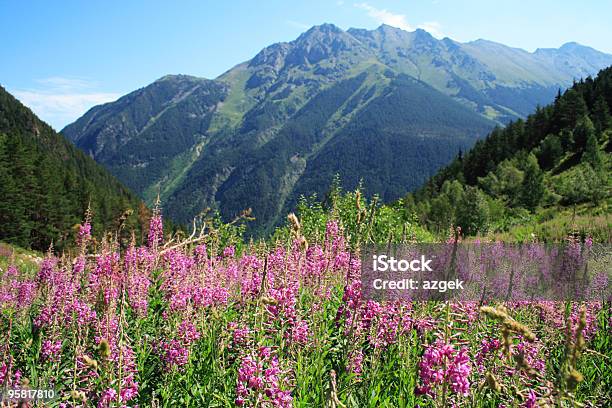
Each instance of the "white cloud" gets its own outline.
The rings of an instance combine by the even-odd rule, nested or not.
[[[379,23],[381,24],[385,24],[408,31],[413,31],[414,29],[407,21],[405,15],[401,14],[397,14],[389,11],[385,9],[378,9],[372,6],[367,3],[359,3],[354,5],[366,11],[367,11],[368,15]]]
[[[379,9],[370,5],[366,2],[354,4],[354,6],[366,11],[368,15],[380,24],[385,24],[408,31],[413,31],[417,28],[420,28],[428,32],[438,38],[442,38],[445,36],[442,31],[440,23],[433,21],[420,23],[415,26],[411,25],[408,21],[406,15],[392,12],[386,9]]]
[[[25,105],[32,109],[41,119],[52,125],[55,129],[60,130],[66,125],[77,119],[93,106],[118,99],[121,94],[95,91],[96,84],[86,80],[80,79],[57,77],[50,77],[34,81],[40,86],[29,89],[14,89],[10,92]]]

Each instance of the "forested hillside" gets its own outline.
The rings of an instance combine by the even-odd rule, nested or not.
[[[56,249],[61,249],[71,242],[73,227],[82,221],[89,206],[93,217],[91,223],[100,231],[115,231],[119,221],[125,223],[127,231],[134,229],[140,232],[140,226],[148,217],[149,211],[139,199],[104,169],[43,122],[0,86],[0,240],[28,248],[46,250],[52,242]]]
[[[539,109],[524,120],[514,121],[504,128],[497,128],[485,139],[480,141],[467,153],[459,156],[449,165],[437,173],[422,189],[405,197],[404,204],[433,230],[444,230],[453,225],[461,226],[465,234],[505,231],[537,216],[540,221],[547,221],[563,211],[570,211],[573,218],[583,213],[595,216],[602,215],[600,229],[610,231],[610,221],[602,218],[609,210],[611,194],[611,153],[612,122],[610,112],[612,105],[612,68],[606,68],[594,79],[590,77],[576,83],[567,91],[557,96],[553,104]]]

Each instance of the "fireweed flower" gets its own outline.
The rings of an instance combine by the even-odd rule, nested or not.
[[[525,402],[522,406],[522,407],[527,408],[536,408],[537,406],[537,400],[536,395],[533,390],[529,390],[528,393],[527,397],[525,398]]]
[[[85,256],[81,255],[81,256],[77,257],[73,265],[73,276],[76,278],[80,278],[83,273],[85,269],[86,264],[86,260]]]
[[[182,368],[188,363],[192,344],[196,342],[201,336],[194,324],[188,320],[183,320],[177,329],[177,338],[171,339],[163,339],[159,340],[155,348],[165,364],[167,369],[170,370],[175,367]]]
[[[77,236],[77,245],[82,248],[84,248],[91,238],[91,225],[88,219],[84,223],[79,226],[79,230]]]
[[[136,248],[132,245],[126,252],[124,259],[124,268],[127,274],[127,285],[126,286],[129,304],[136,312],[140,316],[146,316],[148,307],[148,292],[151,284],[150,275],[156,257],[147,248],[143,247]]]
[[[363,353],[362,349],[357,349],[350,352],[348,360],[348,365],[347,370],[352,373],[358,375],[362,375],[363,365]]]
[[[111,407],[113,403],[117,400],[117,391],[113,388],[107,388],[103,393],[101,397],[98,402],[97,407],[100,408],[104,408]]]
[[[43,340],[41,348],[41,359],[44,361],[59,362],[61,358],[62,342],[61,340],[57,340],[53,341],[54,340],[45,339],[47,340]]]
[[[380,309],[379,315],[373,331],[369,338],[370,342],[375,349],[385,349],[387,346],[396,342],[399,327],[400,315],[396,311],[394,305],[388,305]]]
[[[266,305],[267,312],[273,317],[277,319],[282,323],[285,322],[290,325],[294,325],[297,315],[296,308],[298,287],[297,283],[292,283],[285,287],[275,288],[269,289],[269,295],[274,301]]]
[[[52,283],[53,277],[56,272],[55,269],[57,265],[58,261],[56,257],[50,256],[52,257],[47,257],[43,260],[40,268],[37,274],[36,281],[40,284],[46,284],[48,285]]]
[[[290,338],[293,343],[301,344],[302,345],[306,344],[309,338],[310,334],[308,323],[302,320],[301,320],[292,327],[291,334]]]
[[[235,254],[235,248],[232,244],[232,246],[227,246],[223,251],[223,257],[226,258],[233,258]]]
[[[470,360],[467,354],[467,348],[463,347],[458,351],[453,345],[444,342],[438,338],[431,346],[427,347],[419,365],[419,376],[423,385],[417,388],[417,393],[435,396],[437,388],[443,384],[448,385],[453,392],[463,396],[468,395],[470,385],[469,378],[472,369]]]
[[[211,334],[208,325],[220,316],[236,319],[220,330],[220,346],[228,344],[230,364],[238,371],[235,380],[235,403],[239,406],[292,406],[292,386],[299,383],[295,377],[296,354],[305,346],[319,353],[326,343],[314,340],[314,332],[323,317],[336,314],[335,324],[330,329],[341,344],[347,372],[363,378],[370,376],[368,361],[386,353],[395,353],[395,342],[425,342],[441,323],[440,316],[416,302],[376,302],[362,298],[360,277],[360,257],[351,252],[338,221],[328,221],[323,242],[311,241],[307,247],[298,242],[264,249],[248,247],[237,256],[234,246],[222,247],[220,256],[205,244],[162,252],[158,250],[163,238],[161,215],[156,215],[151,221],[148,246],[132,246],[119,253],[117,244],[108,244],[91,260],[82,252],[73,263],[69,258],[45,257],[34,279],[28,279],[13,266],[7,272],[0,271],[0,304],[28,310],[42,341],[38,364],[46,369],[58,371],[74,355],[74,369],[52,373],[51,381],[69,380],[79,398],[70,403],[104,407],[134,405],[139,393],[138,377],[146,379],[147,373],[137,373],[136,354],[144,340],[136,330],[121,330],[154,312],[159,331],[147,342],[168,371],[189,372],[189,365],[199,358],[198,340]],[[468,330],[478,318],[478,304],[465,302],[450,304],[452,344],[439,340],[426,347],[418,368],[420,393],[439,397],[442,390],[459,395],[469,394],[472,370],[478,374],[490,373],[503,382],[520,387],[523,396],[517,403],[533,407],[539,395],[545,395],[541,384],[534,385],[533,369],[551,378],[545,370],[544,358],[549,355],[543,340],[529,341],[513,332],[511,356],[503,354],[501,340]],[[566,327],[564,304],[552,302],[507,302],[509,309],[521,309],[543,323],[537,330],[543,336]],[[488,267],[494,267],[506,256],[517,262],[530,262],[539,265],[541,274],[551,273],[554,265],[537,263],[542,257],[538,247],[528,248],[523,260],[518,253],[505,253],[502,245],[481,245]],[[595,336],[601,303],[589,302],[584,319],[580,314],[580,305],[572,306],[569,316],[573,332],[582,318],[586,340]],[[14,357],[5,339],[0,335],[0,381],[19,386],[21,372],[16,370]],[[566,267],[583,258],[589,243],[572,242],[564,258]],[[90,240],[91,230],[82,226],[76,239],[83,244]],[[472,361],[468,360],[468,350],[459,341],[478,345]],[[595,279],[591,282],[605,288],[606,282]],[[455,235],[445,255],[451,256]],[[460,332],[469,334],[470,338],[458,340]],[[148,308],[154,295],[157,308]],[[72,354],[73,334],[78,337]],[[258,341],[270,347],[256,347]],[[502,280],[500,286],[507,288],[507,282]],[[470,273],[468,267],[458,273]]]
[[[121,368],[122,374],[121,387],[119,397],[120,402],[125,403],[130,401],[136,397],[138,393],[138,382],[134,380],[137,374],[136,361],[136,357],[132,348],[127,345],[123,345],[121,349]],[[115,363],[119,363],[118,359]]]
[[[197,245],[194,251],[195,253],[195,259],[196,263],[201,264],[205,264],[207,260],[208,262],[207,246],[204,244]]]
[[[82,327],[86,325],[92,324],[97,319],[97,314],[95,310],[86,302],[80,299],[76,298],[67,306],[66,313],[67,323],[75,322],[77,325]]]
[[[162,243],[163,239],[163,223],[161,214],[159,210],[160,209],[156,209],[150,221],[148,235],[147,243],[149,248],[156,248]]]
[[[168,370],[170,370],[174,367],[183,367],[188,363],[189,357],[189,350],[181,341],[174,339],[170,340],[162,340],[157,347],[158,351]]]
[[[37,285],[35,281],[30,279],[24,279],[19,276],[19,272],[16,266],[10,265],[7,269],[6,274],[2,277],[0,277],[0,309],[5,308],[12,308],[19,311],[25,311],[29,309],[36,295]]]
[[[241,326],[236,322],[230,322],[228,325],[228,329],[230,330],[232,337],[232,341],[228,348],[238,348],[247,344],[251,332],[248,326]]]
[[[236,391],[237,396],[234,403],[238,406],[249,406],[260,405],[264,402],[268,402],[272,406],[277,407],[288,408],[292,406],[292,399],[290,391],[284,390],[281,388],[283,372],[280,368],[279,360],[269,347],[260,347],[256,353],[252,352],[244,356],[241,361],[238,372]]]
[[[483,373],[486,369],[485,362],[492,357],[491,354],[498,353],[501,348],[501,343],[498,339],[494,338],[488,338],[482,340],[478,351],[475,357],[476,366],[479,373]]]
[[[0,366],[0,383],[7,387],[12,387],[17,389],[20,388],[22,376],[21,370],[17,369],[14,373],[12,378],[9,371],[10,365],[11,364],[3,362]]]

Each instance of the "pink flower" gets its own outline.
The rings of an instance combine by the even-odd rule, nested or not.
[[[91,238],[91,226],[89,220],[86,220],[84,223],[79,226],[79,229],[77,237],[77,244],[82,247],[84,247]]]
[[[533,390],[529,390],[528,395],[525,401],[525,402],[522,406],[525,408],[536,408],[537,406],[536,400],[537,401],[536,395]]]
[[[117,391],[113,388],[107,388],[103,393],[97,405],[98,408],[106,408],[111,406],[113,401],[117,401]]]
[[[362,373],[363,365],[363,353],[361,349],[353,350],[349,355],[349,362],[347,368],[349,372],[359,375]]]
[[[238,376],[236,390],[237,397],[235,401],[237,405],[241,406],[250,402],[250,405],[254,405],[253,401],[267,400],[274,407],[284,407],[288,408],[292,406],[292,398],[289,391],[281,389],[281,377],[283,373],[280,368],[278,358],[274,355],[269,347],[260,347],[256,354],[248,354],[242,358],[238,372]]]
[[[292,327],[291,336],[291,340],[293,343],[302,344],[302,345],[307,343],[310,333],[309,327],[307,322],[303,321],[299,321]]]
[[[60,340],[53,341],[46,339],[48,340],[43,340],[41,347],[41,358],[46,361],[57,362],[61,360],[62,341]]]
[[[422,394],[435,395],[435,387],[445,383],[450,386],[451,390],[456,393],[462,395],[468,395],[470,386],[469,377],[471,373],[471,365],[465,346],[458,351],[450,344],[446,344],[441,340],[437,340],[434,344],[426,348],[425,352],[419,365],[419,373],[423,386],[418,388],[417,391]]]
[[[234,257],[235,253],[235,247],[233,246],[227,246],[223,251],[223,257],[226,258],[230,258]]]
[[[163,237],[163,223],[161,214],[157,208],[154,213],[150,221],[149,228],[148,237],[147,241],[149,248],[155,248],[162,243]]]

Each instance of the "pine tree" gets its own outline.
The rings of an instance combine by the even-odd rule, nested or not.
[[[550,133],[542,142],[539,151],[538,158],[541,168],[546,169],[550,169],[555,166],[557,162],[563,154],[563,148],[562,143],[559,137]]]
[[[602,95],[599,95],[596,100],[593,109],[592,115],[595,128],[598,134],[609,128],[612,128],[612,116],[610,115],[609,108],[605,100]]]
[[[575,89],[568,89],[555,106],[554,118],[555,116],[554,124],[556,127],[556,131],[566,128],[573,128],[577,123],[579,119],[588,113],[588,109],[582,94]]]
[[[584,148],[588,139],[591,135],[595,135],[595,128],[591,120],[588,116],[584,115],[579,119],[573,132],[574,138],[574,145],[575,149],[579,150]]]
[[[15,242],[18,238],[20,234],[20,227],[19,223],[24,217],[23,208],[15,205],[14,200],[19,194],[17,185],[12,173],[9,159],[8,146],[8,138],[5,134],[0,134],[0,227],[0,240],[4,240],[10,242]]]
[[[7,155],[10,159],[8,163],[9,171],[15,183],[16,191],[12,197],[10,196],[13,206],[14,222],[17,228],[13,228],[13,236],[9,238],[9,241],[24,247],[29,247],[31,233],[34,227],[34,208],[33,203],[36,203],[36,193],[38,188],[35,177],[35,152],[33,147],[19,137],[9,137],[7,145]]]

